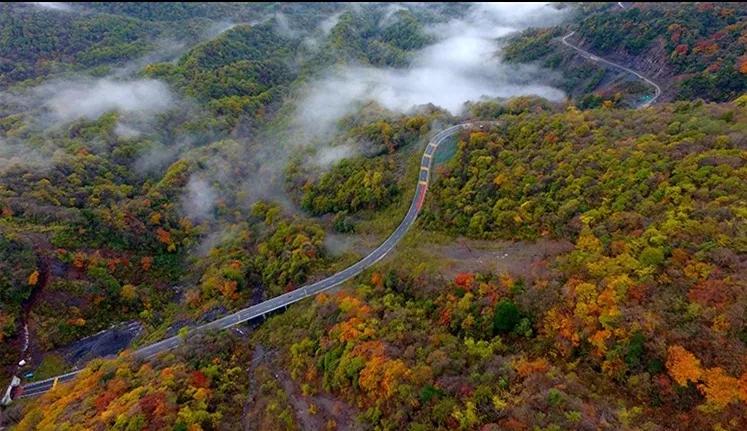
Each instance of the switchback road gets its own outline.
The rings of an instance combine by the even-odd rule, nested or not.
[[[563,44],[577,51],[584,57],[592,61],[599,62],[632,74],[654,88],[654,96],[649,100],[638,106],[638,108],[644,108],[649,106],[655,102],[662,92],[660,87],[654,82],[638,72],[626,67],[599,57],[583,49],[568,42],[567,39],[576,32],[572,31],[561,39]]]
[[[178,346],[188,337],[199,332],[225,329],[256,318],[342,284],[378,262],[391,252],[415,221],[424,201],[429,183],[434,154],[439,145],[446,139],[461,130],[492,123],[488,122],[472,122],[451,126],[441,131],[431,138],[422,154],[416,189],[409,208],[402,222],[384,242],[365,257],[351,266],[327,278],[238,311],[191,329],[186,336],[173,336],[143,347],[132,353],[136,358],[147,359]],[[39,395],[48,391],[57,384],[73,379],[81,370],[78,370],[47,379],[22,385],[18,397],[30,397]]]

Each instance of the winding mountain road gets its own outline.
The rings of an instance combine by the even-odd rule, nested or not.
[[[391,252],[415,221],[424,201],[429,183],[434,154],[441,143],[461,130],[493,123],[495,122],[469,122],[448,127],[432,137],[422,154],[416,189],[409,208],[402,222],[386,240],[369,254],[353,265],[327,278],[238,311],[191,329],[185,337],[179,335],[170,337],[143,347],[133,352],[135,358],[146,359],[179,346],[185,338],[202,331],[225,329],[256,318],[342,284],[378,262]],[[17,398],[37,396],[48,391],[59,383],[73,379],[81,370],[71,372],[43,380],[22,385]]]
[[[561,39],[561,42],[565,45],[579,52],[583,57],[593,61],[605,64],[632,74],[654,88],[654,96],[649,100],[638,106],[638,108],[644,108],[649,106],[655,102],[662,92],[661,88],[654,82],[638,72],[626,67],[597,56],[583,49],[568,42],[567,39],[573,35],[576,31],[572,31]]]
[[[132,353],[136,358],[147,359],[178,346],[188,337],[202,331],[225,329],[256,318],[342,284],[378,262],[391,252],[415,221],[422,207],[430,180],[430,172],[435,151],[444,140],[462,130],[494,123],[496,122],[468,122],[446,128],[433,136],[426,147],[422,156],[416,189],[407,213],[401,223],[385,241],[364,258],[351,266],[327,278],[238,311],[191,329],[186,336],[174,336],[143,347]],[[655,94],[651,99],[638,106],[639,109],[652,105],[661,94],[661,88],[650,79],[631,69],[599,57],[566,41],[576,32],[572,32],[560,39],[563,44],[577,51],[589,60],[606,64],[634,75],[654,88]],[[72,379],[82,370],[77,370],[51,378],[22,385],[17,397],[31,397],[43,394],[58,384]]]

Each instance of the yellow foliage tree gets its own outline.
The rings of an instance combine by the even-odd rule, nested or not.
[[[124,300],[128,301],[132,301],[136,299],[137,297],[137,292],[135,286],[131,284],[126,284],[122,286],[120,291],[120,295]]]

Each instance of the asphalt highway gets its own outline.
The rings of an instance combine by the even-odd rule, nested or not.
[[[583,49],[568,42],[567,39],[576,32],[572,31],[561,39],[563,44],[577,51],[584,57],[592,61],[593,61],[605,64],[632,74],[654,88],[655,95],[650,99],[637,107],[640,108],[644,108],[649,106],[655,102],[662,92],[660,87],[653,81],[639,73],[629,68],[607,60],[597,56]]]
[[[225,329],[262,316],[339,285],[351,279],[378,262],[391,252],[415,221],[424,201],[430,179],[430,170],[433,164],[433,156],[440,143],[461,130],[476,127],[483,127],[492,122],[472,122],[455,125],[442,130],[431,138],[422,155],[415,193],[407,213],[398,227],[383,243],[362,259],[344,270],[317,282],[307,285],[252,306],[245,308],[192,329],[184,336],[179,335],[170,337],[143,347],[133,352],[134,357],[141,359],[148,359],[178,346],[188,337],[202,331]],[[37,396],[48,391],[55,385],[73,379],[81,370],[76,370],[68,373],[47,379],[22,385],[17,393],[16,398]]]

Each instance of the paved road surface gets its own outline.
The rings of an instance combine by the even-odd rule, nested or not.
[[[472,122],[451,126],[441,131],[430,140],[422,155],[416,190],[407,213],[398,227],[382,244],[361,260],[349,267],[327,278],[230,314],[190,330],[186,337],[202,331],[224,329],[248,321],[335,287],[356,276],[382,259],[395,247],[415,221],[424,201],[430,179],[430,171],[434,154],[439,145],[446,139],[461,130],[476,127],[483,127],[494,122]],[[77,370],[65,374],[40,381],[22,385],[19,397],[30,397],[39,395],[50,390],[55,384],[71,380],[81,371]],[[134,356],[141,359],[147,359],[176,347],[182,343],[183,338],[177,335],[143,347],[133,352]]]
[[[654,103],[661,94],[661,89],[658,85],[648,78],[637,72],[631,69],[599,57],[583,49],[568,42],[567,39],[576,32],[572,31],[561,39],[563,44],[579,52],[584,57],[593,61],[603,63],[613,67],[630,73],[642,80],[654,88],[655,92],[654,96],[649,100],[637,107],[639,108],[644,108],[649,106]]]

